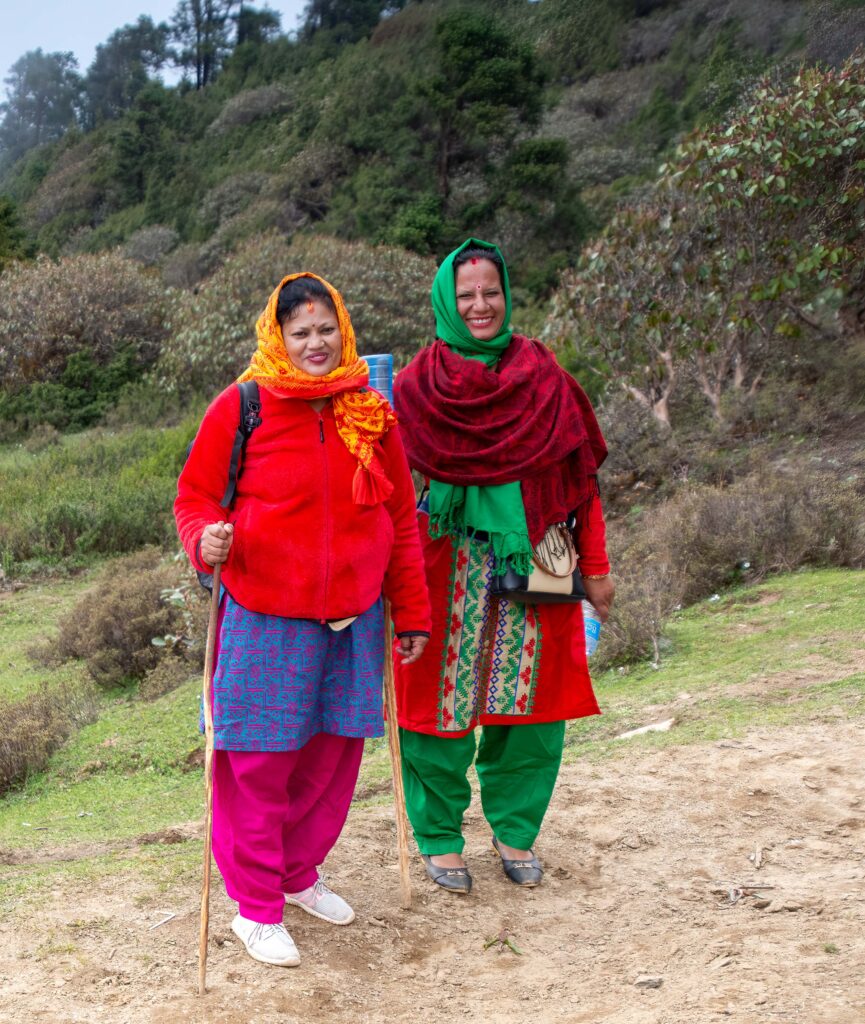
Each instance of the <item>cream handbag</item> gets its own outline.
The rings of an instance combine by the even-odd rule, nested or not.
[[[521,603],[573,603],[581,601],[586,596],[578,566],[578,559],[571,531],[566,523],[558,523],[550,526],[533,550],[532,559],[533,563],[532,572],[526,577],[510,569],[505,574],[492,576],[491,591],[494,595]]]

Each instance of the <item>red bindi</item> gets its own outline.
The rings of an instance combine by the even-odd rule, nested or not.
[[[473,265],[477,265],[479,261],[479,258],[473,257],[471,259],[471,264]]]

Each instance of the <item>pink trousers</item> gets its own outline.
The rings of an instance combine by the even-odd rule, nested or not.
[[[281,752],[214,751],[213,853],[230,897],[238,903],[242,916],[260,923],[281,923],[283,916],[285,893],[300,892],[318,879],[318,868],[337,841],[345,822],[359,772],[364,740],[321,733],[314,736],[300,750]]]

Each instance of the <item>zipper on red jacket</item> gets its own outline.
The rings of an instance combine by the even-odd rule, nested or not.
[[[326,603],[330,561],[330,535],[329,531],[330,517],[329,492],[329,469],[326,449],[322,447],[324,470],[323,474],[324,484],[324,509],[325,531],[325,555],[324,588],[322,603],[322,612]],[[323,447],[325,442],[323,416],[319,411],[319,429],[320,441]],[[326,624],[326,619],[323,615],[320,620],[321,624]]]

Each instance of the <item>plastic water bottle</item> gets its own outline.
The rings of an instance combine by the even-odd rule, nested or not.
[[[369,366],[370,376],[369,385],[381,393],[392,403],[393,399],[393,357],[390,353],[366,355],[362,357]]]
[[[598,645],[602,624],[597,612],[594,606],[589,601],[584,599],[581,603],[583,614],[585,634],[586,651],[587,657],[591,657],[594,653]]]

